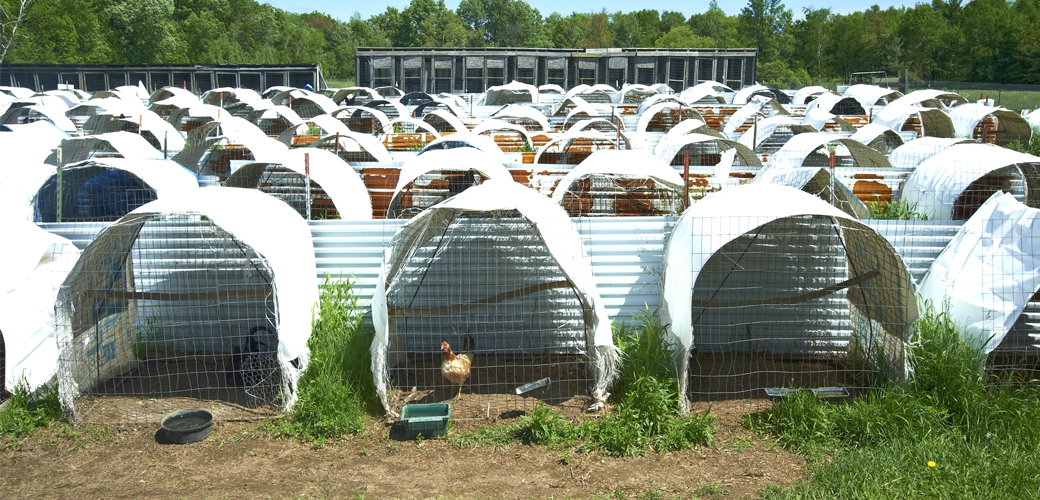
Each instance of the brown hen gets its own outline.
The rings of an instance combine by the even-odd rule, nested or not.
[[[469,357],[465,354],[460,354],[456,355],[451,349],[450,345],[446,342],[442,342],[441,349],[443,353],[443,358],[441,371],[443,376],[449,380],[454,384],[460,385],[459,392],[455,399],[457,400],[461,398],[461,392],[463,383],[470,376],[471,362]]]

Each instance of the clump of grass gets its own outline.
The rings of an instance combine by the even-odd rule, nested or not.
[[[1040,133],[1035,128],[1031,137],[1028,143],[1028,147],[1020,141],[1011,141],[1005,146],[1008,148],[1019,152],[1026,153],[1036,156],[1040,156]]]
[[[359,433],[366,427],[365,414],[379,412],[379,406],[370,369],[369,348],[375,332],[364,323],[364,316],[353,291],[353,282],[344,280],[332,281],[327,274],[324,283],[320,288],[320,310],[313,321],[312,332],[308,344],[311,360],[298,385],[299,397],[292,414],[276,424],[276,434],[286,436],[295,436],[307,441],[320,440]]]
[[[0,412],[0,435],[21,436],[38,427],[47,425],[50,421],[59,419],[62,415],[62,409],[59,401],[57,384],[46,384],[34,391],[29,391],[24,379],[17,384],[6,403],[4,410]]]
[[[902,200],[893,202],[881,200],[879,196],[875,195],[875,199],[871,201],[867,204],[870,212],[870,217],[874,219],[891,220],[928,220],[928,215],[918,211],[918,205],[916,202],[912,203]]]
[[[947,310],[938,311],[928,302],[914,328],[917,341],[908,348],[914,376],[905,386],[887,387],[843,405],[820,401],[808,392],[780,399],[770,410],[749,417],[748,425],[774,434],[782,445],[797,449],[811,456],[830,456],[814,465],[812,478],[787,490],[774,488],[763,494],[768,498],[908,498],[959,496],[970,498],[1011,498],[1035,496],[1040,489],[1040,464],[1035,460],[1040,444],[1040,431],[1034,423],[1040,418],[1040,390],[1001,383],[989,387],[983,370],[984,354],[981,347],[965,340]]]
[[[648,311],[637,316],[638,327],[630,329],[623,324],[614,327],[614,341],[624,354],[617,389],[616,407],[613,412],[598,420],[575,425],[549,408],[539,406],[531,416],[522,418],[515,431],[517,436],[526,442],[555,446],[570,445],[582,439],[586,448],[595,448],[614,456],[638,456],[649,450],[661,451],[681,449],[712,444],[715,417],[705,413],[683,416],[679,415],[676,372],[672,363],[672,349],[665,339],[665,329],[660,323],[655,312]]]

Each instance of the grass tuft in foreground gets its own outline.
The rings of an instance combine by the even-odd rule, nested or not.
[[[923,315],[914,326],[918,342],[909,347],[914,377],[904,386],[877,389],[872,395],[840,405],[819,400],[810,393],[802,393],[779,400],[771,410],[748,417],[750,427],[773,434],[784,445],[820,459],[812,468],[812,478],[788,489],[772,488],[763,495],[767,498],[1024,498],[1040,496],[1040,430],[1035,422],[1040,421],[1040,392],[1035,388],[1021,388],[1002,383],[988,385],[983,370],[983,351],[964,340],[948,312],[938,312],[929,304],[925,304]]]
[[[614,342],[623,352],[623,364],[617,386],[618,395],[614,411],[597,420],[576,424],[549,408],[541,405],[529,416],[523,417],[511,432],[516,438],[528,443],[552,446],[571,446],[581,441],[584,450],[597,449],[614,456],[637,456],[651,450],[656,451],[678,450],[713,443],[714,417],[704,412],[683,417],[679,413],[676,374],[671,360],[672,350],[665,340],[665,330],[660,323],[655,312],[648,311],[636,317],[640,325],[629,330],[624,324],[614,327]]]
[[[918,204],[905,201],[895,201],[893,202],[881,200],[880,196],[875,195],[875,199],[867,203],[871,219],[892,220],[928,220],[928,215],[918,211]]]
[[[298,385],[299,399],[291,415],[275,423],[276,433],[281,436],[294,436],[306,441],[319,441],[344,435],[360,433],[366,426],[365,412],[377,413],[380,409],[371,373],[369,349],[374,335],[372,328],[365,325],[363,313],[353,292],[353,281],[332,281],[327,274],[324,283],[320,288],[320,309],[313,321],[312,333],[308,343],[311,359]]]
[[[0,414],[0,435],[22,436],[36,428],[47,425],[50,421],[60,419],[62,415],[62,411],[58,396],[57,383],[47,384],[30,393],[23,380],[17,385]]]

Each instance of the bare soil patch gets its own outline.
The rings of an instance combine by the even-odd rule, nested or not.
[[[32,498],[341,498],[361,495],[371,498],[547,498],[634,497],[652,494],[667,498],[690,498],[693,493],[709,498],[752,498],[768,485],[783,484],[806,477],[805,459],[778,447],[772,440],[741,428],[740,417],[771,403],[757,399],[694,404],[694,410],[708,410],[718,416],[715,446],[629,459],[614,458],[596,453],[584,455],[573,449],[556,449],[518,444],[502,446],[454,446],[449,439],[402,441],[399,426],[373,421],[365,433],[316,448],[293,439],[276,439],[258,422],[217,422],[209,439],[190,445],[159,444],[157,425],[121,426],[69,426],[58,422],[23,439],[1,438],[0,443],[0,488],[5,499]],[[460,433],[478,426],[514,423],[520,412],[485,420],[459,420],[451,432]]]

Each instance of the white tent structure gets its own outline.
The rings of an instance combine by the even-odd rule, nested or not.
[[[952,92],[934,89],[921,89],[909,93],[890,102],[886,107],[894,105],[903,106],[917,105],[928,108],[946,109],[967,103],[967,99],[960,95]]]
[[[821,86],[810,86],[806,87],[803,87],[796,91],[792,98],[791,104],[796,105],[805,105],[812,100],[822,94],[832,92],[828,89]]]
[[[746,104],[755,92],[763,90],[768,90],[768,87],[760,84],[756,84],[754,85],[746,86],[737,91],[731,103],[737,105],[742,105]]]
[[[63,165],[61,169],[62,177],[62,222],[114,221],[142,205],[159,198],[178,197],[193,194],[198,188],[198,181],[196,176],[173,161],[161,159],[93,158]],[[48,176],[33,194],[31,202],[35,221],[40,222],[57,222],[57,171],[51,170]]]
[[[170,153],[182,150],[185,145],[185,141],[179,130],[154,112],[145,109],[141,109],[133,114],[121,114],[117,115],[108,113],[98,114],[90,118],[84,126],[97,134],[112,132],[128,132],[140,135],[157,150],[161,151],[165,150]]]
[[[762,166],[760,159],[755,153],[738,142],[732,141],[701,133],[691,133],[675,137],[667,137],[661,141],[656,149],[655,156],[671,165],[682,165],[684,152],[689,150],[690,166],[706,166],[715,165],[717,156],[732,149],[736,150],[733,165],[756,168]]]
[[[432,402],[454,396],[454,387],[440,375],[440,342],[448,341],[456,351],[471,343],[474,357],[471,375],[462,388],[463,401],[453,405],[453,416],[497,414],[504,410],[533,409],[535,399],[513,396],[523,384],[545,382],[536,398],[557,405],[584,407],[604,403],[617,372],[620,354],[612,342],[611,328],[582,247],[581,238],[561,208],[533,190],[511,182],[488,181],[417,215],[396,233],[385,255],[371,306],[376,333],[371,348],[372,370],[378,395],[388,413],[395,414],[413,386]]]
[[[759,120],[750,128],[741,135],[738,142],[759,153],[771,154],[778,150],[792,137],[800,132],[817,130],[789,116],[774,116]]]
[[[255,190],[214,187],[199,189],[195,195],[160,199],[141,207],[102,230],[87,247],[61,287],[55,305],[59,362],[59,397],[76,422],[120,423],[157,423],[165,413],[188,406],[209,410],[217,421],[291,410],[297,398],[296,384],[310,357],[307,346],[313,312],[318,306],[315,259],[310,232],[304,220],[285,203]]]
[[[8,125],[29,123],[42,120],[52,123],[58,128],[66,132],[73,132],[77,131],[76,125],[65,114],[68,109],[58,106],[32,105],[17,107],[9,107],[0,117],[0,124]]]
[[[707,81],[709,82],[702,82],[694,86],[688,88],[679,94],[679,99],[687,103],[699,103],[701,102],[725,104],[725,98],[721,92],[730,92],[733,90],[716,82]],[[726,89],[720,92],[719,88]]]
[[[828,92],[819,95],[805,107],[807,116],[813,109],[819,109],[835,115],[866,115],[867,113],[857,100],[851,97],[842,96],[837,94]]]
[[[904,95],[900,92],[889,88],[880,87],[874,85],[858,84],[849,87],[841,94],[846,97],[851,97],[857,100],[864,109],[868,109],[875,106],[879,106],[883,107]]]
[[[23,165],[33,165],[42,163],[54,155],[54,151],[62,141],[71,137],[68,133],[45,121],[38,121],[21,125],[5,125],[11,131],[0,131],[0,149],[4,155],[3,168],[16,167]]]
[[[1023,312],[1040,288],[1040,251],[1035,244],[1035,237],[1040,229],[1040,210],[1026,206],[1008,193],[994,193],[959,230],[957,234],[932,264],[919,287],[921,298],[931,302],[937,311],[947,313],[966,339],[989,354],[999,351],[1011,358],[1030,358],[1035,361],[1038,347],[1036,339],[1026,333],[1025,328],[1016,328],[1016,323],[1025,320]]]
[[[856,196],[850,188],[840,181],[832,178],[829,170],[825,168],[797,168],[784,165],[773,164],[759,171],[750,183],[757,184],[771,184],[792,187],[813,195],[838,208],[856,219],[865,219],[870,217],[870,212],[866,205]]]
[[[551,130],[548,120],[544,114],[536,109],[528,106],[515,105],[511,104],[506,106],[492,114],[492,118],[494,118],[524,126],[528,131],[537,132],[547,132]]]
[[[466,132],[462,132],[440,137],[432,141],[421,150],[419,156],[428,152],[441,149],[467,148],[473,148],[481,151],[489,155],[501,164],[509,163],[509,160],[495,142],[489,137]]]
[[[1018,114],[1004,108],[988,106],[978,103],[968,103],[949,109],[949,115],[954,125],[956,137],[984,139],[988,142],[1003,146],[1016,141],[1024,145],[1028,145],[1032,134],[1032,129],[1029,123]]]
[[[874,123],[870,123],[865,125],[855,132],[850,138],[874,149],[883,154],[887,155],[897,148],[903,145],[904,142],[901,136],[891,129]]]
[[[0,375],[0,389],[11,391],[22,381],[30,392],[51,380],[57,369],[58,353],[55,337],[54,302],[59,286],[73,266],[80,253],[71,241],[43,230],[27,220],[5,213],[0,219],[0,226],[9,243],[0,247],[0,258],[4,263],[3,272],[0,272],[0,341],[3,345],[0,361],[3,365]]]
[[[956,144],[970,144],[975,142],[967,139],[928,137],[923,137],[908,142],[892,151],[889,156],[889,160],[893,167],[912,169],[917,167],[921,162],[942,151],[947,148]]]
[[[677,171],[664,161],[644,150],[602,150],[595,152],[567,173],[554,189],[552,200],[566,210],[570,216],[633,216],[678,215],[689,205],[690,199],[684,200],[684,181]]]
[[[189,139],[184,149],[172,158],[197,175],[215,175],[225,180],[231,173],[233,162],[242,165],[251,160],[261,162],[277,162],[288,148],[280,142],[267,136],[253,124],[241,118],[227,117],[220,120],[206,123],[192,130],[189,134]]]
[[[227,187],[257,189],[285,202],[306,219],[370,220],[372,216],[372,206],[370,196],[360,175],[347,163],[330,151],[316,148],[297,148],[285,152],[280,160],[269,162],[257,162],[244,165],[231,174],[223,185]],[[311,188],[306,187],[309,178]]]
[[[834,149],[836,166],[852,166],[860,168],[888,168],[892,166],[881,153],[851,139],[836,137],[832,134],[818,133],[803,133],[792,136],[769,160],[770,164],[786,165],[793,167],[812,167],[829,166],[829,147]]]
[[[854,218],[814,196],[790,187],[767,184],[753,184],[708,195],[682,214],[665,249],[661,320],[668,326],[673,346],[683,408],[687,397],[730,397],[772,387],[818,387],[869,388],[868,375],[880,370],[897,380],[906,376],[904,345],[917,313],[913,285],[906,266],[888,241]]]
[[[872,123],[884,126],[897,132],[914,130],[920,138],[927,137],[953,138],[955,134],[954,124],[944,109],[927,108],[916,105],[891,104],[878,111],[875,115]]]
[[[508,84],[499,86],[494,86],[487,89],[484,102],[485,105],[499,105],[517,102],[539,102],[538,91],[537,87],[514,80]]]
[[[163,159],[163,153],[157,150],[140,135],[128,132],[111,132],[65,139],[60,143],[63,152],[62,162],[66,164],[73,163],[95,157],[142,159]]]
[[[917,206],[917,211],[935,220],[967,220],[996,191],[1009,192],[1018,200],[1031,207],[1040,207],[1040,193],[1035,186],[1040,186],[1040,158],[993,145],[968,143],[952,145],[921,162],[903,184],[900,200]]]
[[[630,149],[630,143],[626,134],[622,133],[620,137],[607,135],[595,130],[585,130],[565,133],[557,136],[537,150],[533,163],[578,164],[594,151],[605,149]]]
[[[491,180],[513,182],[512,175],[496,157],[474,148],[452,148],[454,149],[433,150],[406,160],[401,168],[397,184],[388,205],[387,218],[410,218],[422,211],[466,190],[470,187]]]
[[[702,116],[695,110],[689,106],[684,106],[677,102],[671,102],[668,101],[655,104],[649,107],[640,114],[635,131],[640,132],[655,131],[662,132],[666,132],[672,127],[684,120],[691,119],[703,120]]]

